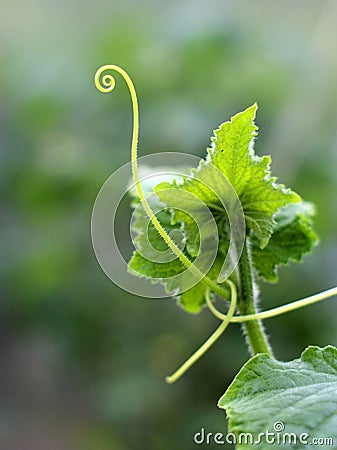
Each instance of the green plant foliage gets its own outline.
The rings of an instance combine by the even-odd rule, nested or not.
[[[276,178],[270,176],[270,166],[271,160],[270,156],[256,157],[253,149],[254,139],[257,134],[257,127],[254,122],[257,106],[255,104],[246,110],[236,115],[228,122],[223,123],[216,132],[212,139],[214,147],[209,153],[211,162],[225,175],[234,188],[242,204],[248,228],[254,231],[260,242],[261,249],[266,246],[272,233],[273,225],[273,215],[279,208],[290,202],[300,202],[300,197],[290,190],[276,183]]]
[[[129,265],[130,272],[139,275],[150,278],[153,282],[165,280],[165,286],[168,293],[173,292],[180,287],[175,278],[176,275],[182,274],[186,269],[179,259],[173,257],[170,261],[165,263],[153,261],[151,258],[155,258],[155,251],[163,252],[167,250],[167,246],[146,216],[143,207],[138,204],[135,213],[135,219],[132,228],[136,235],[134,241],[139,250],[135,251]],[[205,302],[205,297],[206,287],[201,281],[178,296],[178,303],[183,306],[185,310],[191,313],[198,313]],[[183,230],[183,224],[176,222],[172,223],[172,218],[171,211],[167,207],[156,214],[161,223],[168,233],[178,229]],[[210,279],[216,281],[224,259],[219,256],[215,260],[207,275]],[[152,196],[152,206],[154,206],[156,197]],[[228,286],[223,287],[228,291]],[[153,247],[153,254],[150,253]],[[144,253],[149,257],[144,257]],[[188,252],[184,252],[190,256]]]
[[[318,238],[312,228],[313,217],[315,213],[314,204],[307,202],[302,202],[295,204],[289,204],[278,211],[274,217],[275,224],[273,229],[273,233],[266,247],[262,250],[259,245],[258,240],[254,235],[251,240],[252,245],[251,250],[253,264],[258,274],[258,276],[269,282],[276,282],[278,279],[276,271],[277,267],[282,264],[286,264],[290,261],[295,261],[300,262],[303,255],[310,252],[315,244],[318,242]]]
[[[229,223],[227,213],[228,208],[235,208],[235,200],[239,200],[242,206],[246,224],[246,236],[252,238],[252,253],[254,265],[259,275],[269,281],[276,281],[275,269],[280,263],[285,264],[290,260],[300,261],[303,254],[309,251],[317,240],[312,228],[313,208],[302,202],[298,195],[277,182],[270,172],[270,156],[258,157],[254,152],[254,140],[257,134],[257,127],[254,123],[257,105],[255,104],[242,112],[237,114],[229,121],[222,124],[214,133],[207,158],[201,162],[198,168],[191,171],[190,177],[186,176],[172,182],[164,181],[154,186],[151,199],[159,211],[157,216],[167,232],[177,229],[183,233],[184,254],[193,262],[200,251],[200,222],[204,224],[208,220],[203,209],[205,205],[212,214],[216,225],[216,232],[218,239],[218,250],[214,263],[206,275],[212,280],[217,280],[229,247]],[[168,294],[172,294],[180,288],[176,280],[170,278],[187,270],[178,259],[162,262],[154,261],[147,249],[150,243],[155,250],[169,251],[156,230],[149,223],[140,204],[135,212],[136,219],[133,226],[138,247],[129,264],[130,270],[136,275],[150,278],[153,282],[161,281],[165,284]],[[192,288],[187,290],[177,297],[180,304],[189,312],[197,313],[205,303],[205,285],[200,281]],[[210,226],[205,238],[214,239],[214,229]],[[281,207],[296,202],[299,206],[286,209]],[[174,206],[179,198],[179,209]]]
[[[310,346],[303,353],[300,359],[289,362],[280,362],[265,354],[256,355],[246,363],[219,401],[218,406],[226,410],[229,421],[229,430],[238,436],[242,433],[252,433],[257,440],[259,434],[267,431],[275,432],[280,422],[284,433],[295,433],[298,437],[304,433],[308,434],[307,443],[289,444],[279,446],[286,449],[295,448],[301,449],[310,448],[310,442],[316,438],[331,438],[337,443],[337,348],[330,346],[323,348]],[[271,444],[262,437],[262,442],[258,445],[252,445],[244,442],[237,445],[236,450],[256,448],[263,450],[278,448],[275,443]],[[321,448],[336,448],[327,446]]]

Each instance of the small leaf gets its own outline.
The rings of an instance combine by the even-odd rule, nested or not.
[[[249,360],[243,367],[218,403],[219,407],[225,409],[229,420],[229,430],[239,437],[240,433],[252,433],[255,443],[260,433],[275,432],[277,426],[284,425],[284,433],[295,433],[298,437],[304,433],[308,434],[308,445],[298,443],[298,446],[282,445],[285,449],[295,448],[302,449],[309,448],[310,442],[315,438],[333,438],[335,445],[328,448],[335,448],[337,441],[337,348],[330,346],[323,348],[310,346],[303,353],[300,359],[289,362],[280,362],[265,354],[259,354]],[[236,450],[257,448],[263,450],[278,448],[275,444],[268,443],[262,436],[262,443],[254,445],[243,442],[237,445]]]
[[[192,170],[190,176],[182,176],[172,181],[164,177],[160,183],[153,187],[153,197],[157,216],[168,234],[175,229],[183,233],[184,254],[193,262],[201,255],[200,261],[211,261],[206,270],[198,269],[216,282],[221,278],[228,251],[231,259],[239,246],[234,238],[230,241],[232,230],[236,230],[236,235],[243,239],[249,235],[253,235],[256,269],[266,279],[275,279],[275,267],[291,259],[297,260],[310,249],[307,241],[303,242],[304,249],[294,249],[290,255],[281,254],[277,259],[271,246],[267,251],[265,263],[260,249],[265,249],[273,232],[277,230],[274,219],[278,210],[286,204],[300,202],[300,196],[276,182],[270,174],[270,156],[259,157],[254,154],[253,145],[258,130],[254,122],[257,105],[253,105],[223,124],[216,130],[206,159],[201,161],[197,169]],[[205,301],[205,288],[201,282],[190,289],[184,289],[184,284],[188,287],[187,276],[175,277],[186,269],[179,260],[174,260],[170,257],[174,256],[152,225],[149,225],[141,206],[138,206],[134,226],[136,250],[129,264],[131,272],[148,278],[155,282],[161,281],[165,286],[168,294],[176,295],[181,291],[180,304],[190,312],[198,312]],[[169,259],[159,261],[151,258],[156,251],[164,252]],[[303,232],[305,220],[310,221],[307,215],[298,225]],[[311,245],[315,237],[307,233],[306,238],[311,238]],[[133,201],[133,206],[137,207],[137,201]],[[243,209],[245,221],[241,218]]]
[[[275,224],[273,233],[266,247],[261,251],[257,237],[253,235],[251,241],[251,251],[254,268],[256,269],[258,276],[269,282],[276,282],[278,279],[276,270],[279,265],[284,265],[291,261],[301,262],[302,256],[310,252],[319,240],[312,227],[313,217],[315,213],[314,205],[308,202],[302,202],[295,204],[289,204],[278,211],[274,216]]]
[[[169,206],[173,196],[186,191],[200,200],[216,214],[218,222],[227,215],[221,199],[233,196],[230,191],[229,184],[233,187],[236,194],[241,202],[248,228],[253,230],[261,248],[266,246],[273,231],[273,216],[279,208],[291,202],[295,203],[301,200],[297,194],[277,183],[276,178],[270,176],[270,156],[259,157],[253,152],[254,140],[257,134],[257,127],[254,122],[257,105],[255,104],[242,112],[237,114],[228,122],[224,122],[214,133],[212,148],[208,149],[208,157],[206,161],[201,161],[197,170],[192,171],[192,177],[183,177],[183,182],[162,183],[155,187],[155,191],[161,201]],[[188,238],[192,247],[196,240],[197,230],[181,212],[174,212],[172,217],[185,223],[188,231]],[[167,190],[171,185],[171,191]]]
[[[227,178],[234,188],[241,201],[248,227],[253,230],[263,249],[266,245],[272,233],[273,225],[273,215],[279,208],[291,202],[299,202],[300,198],[297,194],[277,183],[275,177],[271,177],[270,168],[271,156],[258,157],[254,152],[254,140],[257,134],[257,127],[254,122],[257,107],[255,103],[249,108],[233,117],[230,122],[225,122],[215,131],[215,135],[212,139],[213,147],[209,152],[210,160]]]

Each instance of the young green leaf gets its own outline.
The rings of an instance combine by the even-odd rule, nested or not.
[[[318,242],[318,238],[312,228],[315,211],[314,204],[307,202],[301,202],[296,204],[289,204],[278,211],[274,216],[275,224],[272,235],[266,247],[262,251],[257,238],[254,234],[251,239],[251,252],[254,268],[256,269],[258,276],[269,282],[275,282],[278,280],[276,271],[278,266],[287,264],[290,260],[300,262],[304,254],[309,253]]]
[[[300,197],[289,189],[276,183],[276,178],[270,176],[270,166],[271,160],[270,156],[258,157],[254,152],[254,139],[257,134],[257,127],[254,122],[257,106],[256,104],[233,117],[230,122],[225,122],[215,131],[215,135],[212,139],[213,147],[210,151],[210,160],[227,178],[233,186],[242,204],[248,227],[254,231],[262,249],[266,246],[271,235],[273,226],[273,215],[280,207],[292,202],[300,202]]]
[[[281,185],[276,183],[276,178],[270,176],[270,156],[256,157],[253,148],[255,138],[257,134],[257,127],[254,122],[257,106],[257,104],[236,115],[228,122],[223,123],[214,133],[212,148],[208,149],[208,157],[206,162],[202,161],[197,170],[193,171],[193,176],[189,178],[185,177],[182,183],[173,182],[170,187],[180,192],[185,190],[199,198],[212,210],[225,212],[223,205],[219,199],[219,194],[225,196],[228,191],[228,182],[232,185],[242,205],[247,225],[249,229],[253,230],[262,249],[266,246],[273,230],[273,216],[279,208],[291,202],[300,202],[300,197],[295,193]],[[154,190],[163,203],[169,204],[174,191],[167,191],[169,183],[160,183]],[[196,229],[188,227],[191,242],[196,239]],[[184,217],[176,213],[175,218],[184,222]]]
[[[218,406],[226,410],[229,421],[229,430],[238,436],[242,433],[251,433],[255,443],[260,433],[281,431],[285,433],[295,433],[297,437],[307,433],[307,444],[298,442],[298,446],[290,445],[288,440],[282,448],[288,449],[292,448],[307,449],[314,438],[333,438],[335,445],[328,448],[335,448],[337,441],[337,351],[335,347],[329,346],[322,348],[311,346],[304,351],[300,359],[289,362],[280,362],[265,354],[256,355],[245,364],[225,393],[219,401]],[[276,444],[270,444],[261,433],[261,443],[254,445],[250,442],[243,442],[237,445],[236,450],[257,448],[263,450],[274,449]]]
[[[255,262],[258,273],[266,279],[275,279],[275,266],[291,259],[298,260],[302,254],[310,250],[307,240],[313,243],[314,235],[309,233],[309,216],[304,214],[285,225],[284,221],[283,235],[295,232],[293,228],[297,226],[297,235],[304,232],[304,221],[308,223],[302,250],[294,247],[289,254],[276,256],[278,238],[282,238],[282,234],[278,234],[271,247],[267,246],[273,232],[279,233],[278,221],[275,226],[274,217],[282,217],[275,214],[282,206],[300,201],[300,196],[276,182],[276,178],[270,176],[270,156],[259,157],[254,154],[253,145],[258,131],[254,121],[257,108],[256,104],[221,125],[214,133],[212,148],[208,149],[208,155],[191,174],[169,182],[164,180],[153,188],[157,202],[165,211],[160,212],[160,220],[168,234],[175,228],[183,233],[184,254],[192,261],[198,257],[203,240],[200,234],[201,227],[208,242],[218,237],[218,249],[213,267],[209,266],[206,275],[216,282],[222,269],[230,243],[230,233],[229,216],[238,217],[237,210],[243,210],[247,228],[236,226],[244,236],[253,236]],[[148,244],[148,238],[155,249],[165,246],[160,250],[170,252],[155,229],[143,225],[146,221],[144,213],[138,213],[134,230],[137,235],[135,241],[139,246],[130,263],[130,269],[140,276],[145,276],[155,281],[171,277],[175,279],[164,281],[168,294],[184,288],[178,285],[174,274],[181,274],[185,269],[179,260],[155,261],[142,251]],[[180,296],[180,302],[189,312],[197,312],[204,303],[205,288],[200,280],[197,285]],[[266,262],[263,261],[263,251],[266,251]],[[204,249],[209,247],[204,244]]]

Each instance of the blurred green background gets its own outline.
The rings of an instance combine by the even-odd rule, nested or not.
[[[261,132],[255,146],[258,154],[272,153],[274,173],[286,184],[317,205],[316,227],[322,242],[302,264],[280,270],[280,284],[261,288],[261,308],[269,308],[331,287],[337,284],[337,199],[337,53],[337,2],[308,0],[284,1],[174,0],[170,2],[143,0],[81,2],[77,1],[3,0],[0,22],[1,50],[1,186],[3,193],[1,229],[2,251],[1,381],[0,446],[2,450],[161,450],[207,448],[193,443],[193,435],[203,427],[210,431],[225,431],[225,415],[215,404],[248,356],[239,327],[233,325],[211,351],[176,385],[167,386],[163,379],[197,348],[218,324],[207,311],[197,316],[186,315],[171,299],[159,301],[134,297],[115,287],[102,272],[93,254],[90,237],[91,208],[99,189],[109,175],[128,160],[131,129],[131,111],[128,93],[121,80],[113,94],[101,95],[93,86],[93,75],[101,64],[112,63],[123,66],[133,78],[139,94],[141,121],[140,154],[167,151],[184,152],[204,156],[212,130],[235,113],[257,101],[260,107],[257,120]],[[265,323],[277,356],[285,360],[295,358],[309,344],[337,344],[335,299]]]

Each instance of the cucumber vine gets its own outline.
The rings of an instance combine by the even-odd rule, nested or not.
[[[309,253],[318,242],[318,238],[313,229],[314,206],[310,203],[303,201],[299,195],[277,182],[270,172],[270,156],[259,157],[254,152],[254,141],[257,134],[255,119],[257,108],[255,104],[225,122],[215,131],[207,156],[191,174],[169,182],[165,181],[153,186],[151,197],[145,195],[138,169],[137,151],[139,128],[139,114],[136,90],[130,76],[117,65],[104,65],[96,72],[94,82],[100,92],[111,92],[115,86],[115,79],[108,71],[114,71],[120,74],[126,82],[131,96],[133,115],[133,128],[131,148],[131,163],[135,190],[134,201],[136,221],[133,226],[139,244],[128,265],[131,273],[165,285],[168,295],[178,298],[179,305],[192,314],[198,312],[205,306],[221,321],[220,325],[205,343],[173,374],[165,379],[169,383],[175,382],[207,351],[231,323],[241,323],[253,358],[244,367],[218,405],[226,409],[230,419],[230,427],[236,431],[246,428],[242,424],[238,427],[236,397],[231,397],[241,379],[245,379],[249,364],[277,364],[260,320],[287,313],[337,295],[337,287],[297,301],[258,313],[255,285],[258,279],[273,282],[277,281],[277,267],[292,261],[301,261],[304,254]],[[205,273],[197,261],[201,253],[207,260],[210,247],[214,240],[214,225],[217,232],[217,249],[211,260],[212,264]],[[325,355],[336,357],[336,350],[312,348],[316,351],[306,351],[302,356],[301,365],[309,353],[311,366]],[[169,251],[176,258],[162,261],[148,259],[143,251],[149,245],[160,252]],[[236,219],[241,213],[244,217],[244,222],[242,246],[232,244],[232,228],[240,228]],[[229,304],[227,314],[218,310],[214,302],[219,298]],[[211,226],[200,211],[200,203],[204,204],[214,223]],[[173,235],[172,230],[179,230],[184,237],[180,243]],[[226,262],[230,258],[232,265],[231,270],[226,270]],[[144,231],[145,218],[150,221]],[[159,208],[153,208],[153,197],[156,203]],[[186,282],[192,278],[194,283]]]

